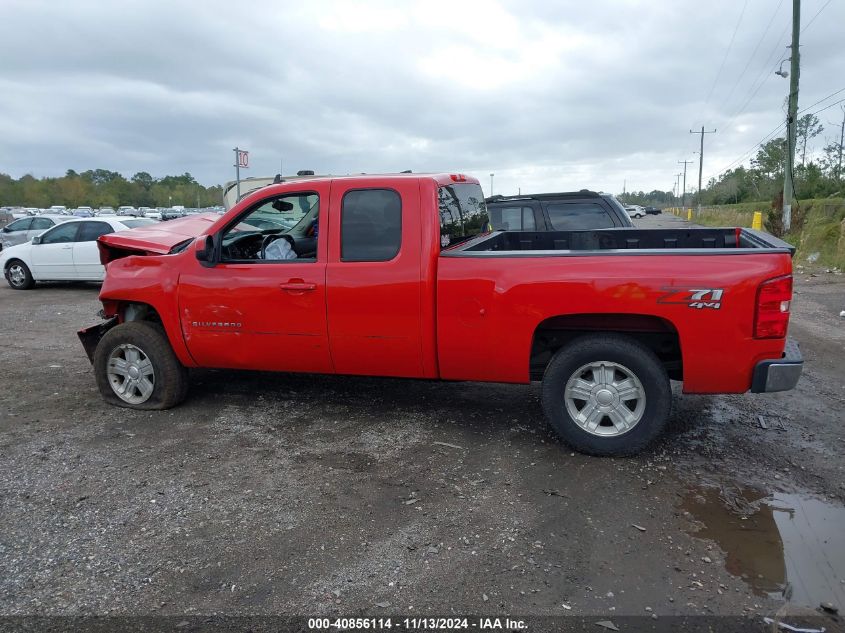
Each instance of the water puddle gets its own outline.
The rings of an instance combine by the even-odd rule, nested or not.
[[[682,501],[682,507],[704,526],[693,536],[713,540],[726,554],[726,568],[730,573],[743,579],[755,593],[812,607],[824,601],[845,606],[845,509],[807,496],[779,493],[768,495],[753,489],[732,487],[726,488],[701,488],[691,491]]]

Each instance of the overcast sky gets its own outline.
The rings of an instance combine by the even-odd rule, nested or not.
[[[787,53],[792,0],[554,1],[299,2],[122,1],[0,0],[0,173],[42,177],[95,168],[163,175],[190,172],[206,186],[234,179],[233,146],[250,150],[250,177],[276,174],[283,159],[285,174],[305,169],[337,174],[404,170],[464,172],[479,177],[487,193],[494,172],[494,194],[588,188],[607,191],[671,189],[681,160],[690,160],[687,188],[697,186],[698,139],[688,129],[718,129],[705,139],[704,181],[742,155],[782,122],[789,81],[773,74]],[[800,109],[845,87],[845,0],[803,0]],[[843,117],[838,105],[818,114],[827,129],[814,143],[819,150]],[[843,92],[809,111],[845,97]]]

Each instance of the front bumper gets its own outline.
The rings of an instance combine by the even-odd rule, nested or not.
[[[78,331],[78,336],[91,363],[93,363],[94,353],[97,346],[100,340],[108,330],[117,325],[118,321],[117,317],[113,317],[101,323]]]
[[[774,392],[792,390],[797,384],[803,371],[803,359],[798,343],[793,339],[787,339],[786,344],[782,358],[760,361],[755,367],[752,381],[751,392],[755,393]]]

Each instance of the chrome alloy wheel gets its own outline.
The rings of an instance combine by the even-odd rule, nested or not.
[[[566,383],[565,390],[565,404],[568,413],[575,423],[585,431],[596,436],[607,437],[620,436],[634,428],[641,421],[646,405],[645,391],[640,381],[632,371],[620,364],[608,361],[597,361],[585,365],[575,371]]]
[[[151,360],[141,349],[131,344],[123,344],[116,347],[109,356],[106,370],[109,383],[115,394],[122,400],[130,404],[140,404],[149,399],[153,392],[155,384],[155,373]]]
[[[21,264],[12,264],[8,269],[8,278],[11,284],[16,287],[23,286],[26,282],[26,272]]]

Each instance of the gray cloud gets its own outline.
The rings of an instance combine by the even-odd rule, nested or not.
[[[403,170],[463,171],[478,176],[487,188],[493,171],[496,192],[582,188],[619,191],[625,178],[629,189],[670,189],[678,160],[690,159],[698,141],[687,130],[705,124],[720,131],[707,139],[705,177],[731,162],[781,122],[788,83],[772,74],[788,43],[789,2],[749,0],[727,59],[724,54],[743,4],[735,2],[580,2],[260,3],[161,1],[64,3],[6,0],[0,7],[0,169],[9,174],[60,175],[67,169],[110,168],[129,174],[143,170],[158,175],[189,171],[207,185],[232,179],[232,146],[250,149],[253,176],[276,173],[283,158],[286,172],[307,167],[330,174]],[[845,55],[840,44],[844,5],[832,2],[802,34],[802,108],[838,89]],[[804,24],[823,6],[822,0],[805,1]],[[751,94],[759,77],[759,90],[741,115],[733,117]]]

